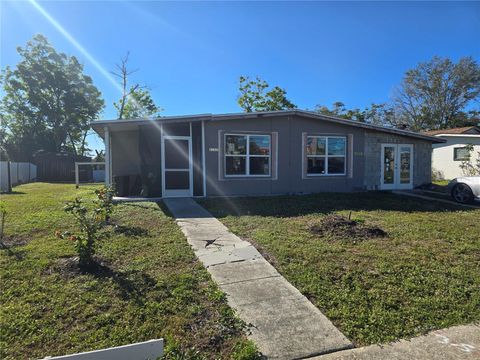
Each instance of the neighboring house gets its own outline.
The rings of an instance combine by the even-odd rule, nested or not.
[[[438,172],[440,177],[444,179],[451,179],[465,175],[460,167],[462,161],[469,160],[469,154],[465,145],[472,144],[474,148],[470,161],[475,164],[478,158],[480,150],[480,128],[476,126],[430,131],[424,134],[434,136],[445,140],[447,142],[440,144],[433,144],[432,163],[432,170]]]
[[[446,140],[417,133],[372,125],[298,110],[214,115],[199,115],[164,117],[153,120],[142,119],[97,121],[92,123],[93,129],[104,139],[106,146],[106,183],[114,181],[121,195],[139,195],[153,197],[226,196],[312,193],[317,192],[346,192],[368,190],[409,189],[431,181],[431,159],[432,143],[441,143]]]

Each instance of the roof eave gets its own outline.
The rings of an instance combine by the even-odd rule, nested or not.
[[[425,135],[409,131],[369,124],[351,120],[320,114],[313,113],[308,111],[296,110],[296,112],[300,115],[312,118],[318,118],[337,123],[359,127],[369,130],[391,133],[397,135],[417,138],[435,143],[443,143],[447,140],[437,138],[433,136]]]
[[[426,135],[404,130],[379,126],[341,118],[325,115],[303,110],[294,109],[288,110],[262,112],[238,113],[222,114],[206,114],[179,116],[172,116],[153,119],[138,119],[116,120],[106,120],[96,121],[91,123],[92,128],[103,138],[104,134],[104,128],[112,125],[119,126],[120,124],[143,125],[150,122],[161,123],[166,123],[188,121],[219,121],[235,119],[240,117],[244,119],[255,118],[260,118],[278,116],[285,116],[296,115],[316,119],[321,119],[327,121],[345,125],[363,128],[369,130],[390,133],[397,135],[416,138],[435,143],[443,143],[447,141],[436,136]]]

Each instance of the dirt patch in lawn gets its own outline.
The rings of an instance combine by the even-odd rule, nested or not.
[[[4,235],[0,243],[0,248],[7,249],[13,247],[26,245],[28,243],[29,237],[30,236],[24,235]]]
[[[354,241],[376,238],[386,237],[388,234],[382,229],[376,226],[371,226],[359,220],[353,220],[337,214],[332,214],[324,217],[319,224],[310,225],[309,231],[316,235],[340,237],[345,240],[356,240]]]
[[[92,274],[100,276],[104,275],[113,271],[110,265],[103,259],[96,255],[93,258],[93,262],[88,268],[84,268],[80,267],[79,262],[79,256],[65,257],[60,258],[44,272],[48,274],[58,273],[62,278],[67,279],[83,274]]]

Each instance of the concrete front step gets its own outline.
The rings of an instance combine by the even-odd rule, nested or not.
[[[256,343],[262,353],[270,359],[299,359],[351,348],[352,344],[312,303],[275,270],[251,244],[235,236],[222,224],[192,199],[166,199],[164,202],[176,220],[196,254],[210,273],[213,279],[227,295],[230,306],[236,310],[240,318],[252,327],[249,337]]]

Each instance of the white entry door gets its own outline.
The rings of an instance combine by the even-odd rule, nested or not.
[[[413,145],[409,144],[382,144],[381,161],[381,190],[407,189],[413,189]]]
[[[191,138],[187,136],[163,136],[162,141],[162,162],[163,166],[162,179],[162,191],[163,197],[190,197],[193,195],[192,162],[192,153]]]

